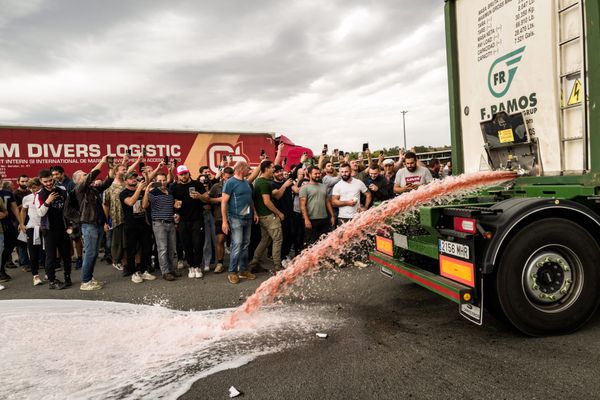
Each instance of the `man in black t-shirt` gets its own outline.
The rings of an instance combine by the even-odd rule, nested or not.
[[[145,188],[147,183],[142,180],[137,182],[137,172],[133,171],[125,174],[125,180],[126,186],[119,196],[122,205],[124,216],[124,228],[127,245],[127,264],[124,276],[131,275],[132,282],[137,283],[141,283],[145,280],[153,280],[157,278],[146,270],[151,264],[152,240],[152,229],[146,219],[146,213],[142,205],[142,192]],[[141,248],[141,263],[137,266],[134,259],[138,248]]]
[[[178,224],[178,230],[183,243],[186,259],[189,265],[188,278],[203,278],[202,266],[203,262],[204,233],[204,204],[209,204],[209,197],[204,185],[196,180],[192,180],[188,169],[184,164],[177,167],[178,182],[172,186],[172,194],[175,200],[175,205],[176,221]]]
[[[293,215],[293,193],[292,191],[293,179],[284,180],[284,168],[280,165],[275,165],[274,170],[272,186],[272,195],[273,203],[277,209],[281,211],[287,217],[281,221],[282,231],[282,246],[281,251],[282,265],[284,266],[290,259],[289,254],[292,246],[293,238],[293,218],[289,217]]]
[[[41,219],[40,227],[43,233],[43,241],[46,255],[45,264],[46,272],[49,282],[49,289],[64,289],[72,284],[70,276],[71,268],[70,239],[66,231],[66,225],[64,217],[64,212],[67,201],[68,193],[61,187],[56,185],[49,170],[41,170],[39,176],[43,188],[38,192],[36,205]],[[63,262],[64,274],[64,283],[57,279],[55,275],[56,264],[56,256],[57,250]]]
[[[8,216],[0,221],[2,225],[4,233],[4,248],[2,252],[0,263],[0,282],[6,282],[12,278],[5,271],[6,264],[11,260],[12,253],[17,241],[17,231],[16,227],[19,223],[20,217],[19,211],[13,194],[10,190],[2,189],[2,178],[0,175],[0,196],[4,202],[4,205],[8,212]]]

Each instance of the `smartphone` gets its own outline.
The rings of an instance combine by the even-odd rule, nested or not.
[[[139,165],[139,171],[142,172],[144,171],[145,164],[144,162],[140,162]]]
[[[342,157],[344,156],[344,151],[343,150],[339,150],[339,156]]]
[[[287,165],[287,157],[288,156],[284,157],[283,164],[284,166]]]
[[[222,161],[225,162],[227,161],[227,156],[226,154],[222,154]]]
[[[153,182],[151,185],[152,188],[158,188],[162,187],[162,183],[158,182]]]
[[[177,159],[173,159],[172,162],[173,162],[173,166],[176,167],[178,162],[178,160]]]
[[[368,143],[363,143],[362,147],[362,151],[364,152],[368,150],[369,146],[368,147]]]
[[[328,145],[326,144],[324,144],[323,148],[326,152],[328,149]]]
[[[190,187],[188,188],[189,194],[195,193],[196,191],[195,187]]]
[[[107,158],[107,162],[110,169],[111,168],[113,167],[114,158],[112,156],[108,156]]]
[[[128,156],[131,156],[131,151],[132,150],[128,149],[127,148],[126,153]]]
[[[168,156],[164,156],[163,162],[166,166],[169,162],[169,158]]]
[[[304,154],[306,157],[307,153],[308,152],[303,152],[303,156]]]
[[[261,149],[260,155],[263,156],[265,155],[265,150],[263,149]]]
[[[146,148],[144,147],[142,147],[142,154],[145,158],[146,154]]]

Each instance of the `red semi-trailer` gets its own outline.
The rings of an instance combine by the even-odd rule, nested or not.
[[[62,165],[68,175],[79,169],[89,170],[95,166],[103,155],[110,154],[119,157],[131,152],[131,157],[136,157],[145,149],[144,163],[153,167],[166,157],[178,160],[179,164],[185,164],[191,171],[193,176],[197,175],[199,166],[207,165],[215,173],[224,155],[232,155],[234,161],[245,160],[253,167],[259,164],[262,149],[270,159],[274,159],[278,140],[273,133],[259,132],[232,132],[119,128],[89,128],[33,126],[0,126],[0,173],[4,180],[14,181],[20,175],[36,176],[40,170],[56,165]],[[312,150],[295,145],[286,137],[284,155],[290,154],[288,164],[298,163],[295,154],[301,154],[305,151],[312,157]]]

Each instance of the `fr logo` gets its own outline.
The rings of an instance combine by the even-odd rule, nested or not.
[[[504,96],[508,91],[512,83],[518,67],[518,63],[521,61],[525,46],[523,46],[495,60],[492,64],[488,73],[488,87],[492,95],[497,98]]]
[[[234,147],[230,144],[217,143],[210,145],[207,151],[208,155],[208,165],[210,169],[213,173],[217,172],[224,155],[225,156],[231,155],[233,160],[234,165],[238,161],[245,161],[249,163],[249,157],[243,154],[242,143],[237,143]]]

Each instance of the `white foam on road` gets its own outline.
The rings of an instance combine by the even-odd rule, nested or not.
[[[233,330],[222,329],[222,318],[230,309],[190,312],[176,311],[159,306],[137,305],[111,302],[68,300],[0,300],[0,385],[3,389],[2,397],[10,399],[115,399],[148,398],[174,399],[187,391],[195,380],[226,369],[235,368],[247,363],[260,355],[275,352],[314,338],[314,331],[330,328],[338,323],[330,317],[324,317],[316,310],[304,310],[288,307],[271,308],[243,321]]]

